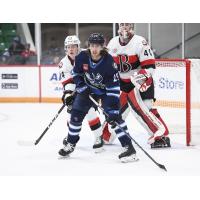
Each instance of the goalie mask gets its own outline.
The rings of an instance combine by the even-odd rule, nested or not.
[[[78,51],[80,51],[80,43],[81,43],[79,39],[76,35],[70,35],[72,36],[67,36],[64,42],[64,50],[67,51],[67,46],[72,45],[77,45],[78,47]]]
[[[134,29],[133,31],[134,27],[134,24],[132,23],[120,23],[118,24],[119,26],[118,33],[122,42],[127,42],[134,34]]]

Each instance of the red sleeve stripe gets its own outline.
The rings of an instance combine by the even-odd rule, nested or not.
[[[139,60],[137,55],[131,55],[133,56],[129,56],[129,61],[128,59],[129,63],[132,63],[130,64],[134,63]]]
[[[119,64],[119,58],[117,57],[113,57],[115,63],[118,64]]]
[[[62,82],[62,85],[65,85],[69,83],[73,83],[73,78],[70,78]]]
[[[137,60],[138,62],[138,56],[136,55],[132,55],[128,56],[128,63],[130,63],[131,64],[136,62]],[[119,56],[113,56],[113,58],[116,64],[120,64],[120,60]],[[126,59],[126,57],[122,55],[121,56],[122,62],[127,62]]]
[[[155,59],[151,59],[143,61],[140,63],[142,67],[145,66],[150,65],[154,65],[155,63]]]

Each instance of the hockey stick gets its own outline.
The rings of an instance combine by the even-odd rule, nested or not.
[[[18,144],[24,146],[31,146],[36,145],[38,144],[45,134],[49,129],[54,122],[57,118],[63,109],[64,109],[65,105],[64,103],[62,106],[56,114],[54,118],[53,118],[49,124],[45,129],[41,135],[40,134],[39,138],[34,141],[18,141]]]
[[[134,138],[133,139],[127,131],[126,133],[126,129],[125,131],[116,121],[114,122],[118,128],[122,131],[136,144],[149,158],[160,168],[166,171],[167,171],[166,167],[164,165],[160,164],[159,163],[155,161],[155,159],[151,157],[149,153],[148,153],[136,142]],[[104,115],[108,117],[109,116],[105,111],[96,101],[90,94],[89,96],[90,100],[102,111]]]

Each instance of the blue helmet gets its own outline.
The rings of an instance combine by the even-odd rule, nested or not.
[[[104,36],[100,33],[93,33],[89,36],[88,40],[89,44],[92,43],[103,45],[105,41],[104,38]]]

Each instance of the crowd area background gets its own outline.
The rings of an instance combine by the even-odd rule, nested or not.
[[[179,23],[134,23],[134,29],[135,33],[146,38],[153,50],[156,58],[199,58],[200,46],[200,24],[196,23],[188,23],[183,24]],[[39,35],[41,43],[40,48],[41,51],[39,56],[40,64],[47,65],[56,65],[65,54],[63,46],[64,39],[69,35],[78,35],[81,41],[81,48],[87,48],[87,40],[90,33],[95,32],[101,32],[104,36],[106,40],[105,46],[113,36],[117,35],[118,25],[119,24],[105,23],[43,23],[40,26],[40,31]],[[38,49],[37,44],[36,24],[32,23],[0,23],[0,65],[24,65],[37,64]]]

